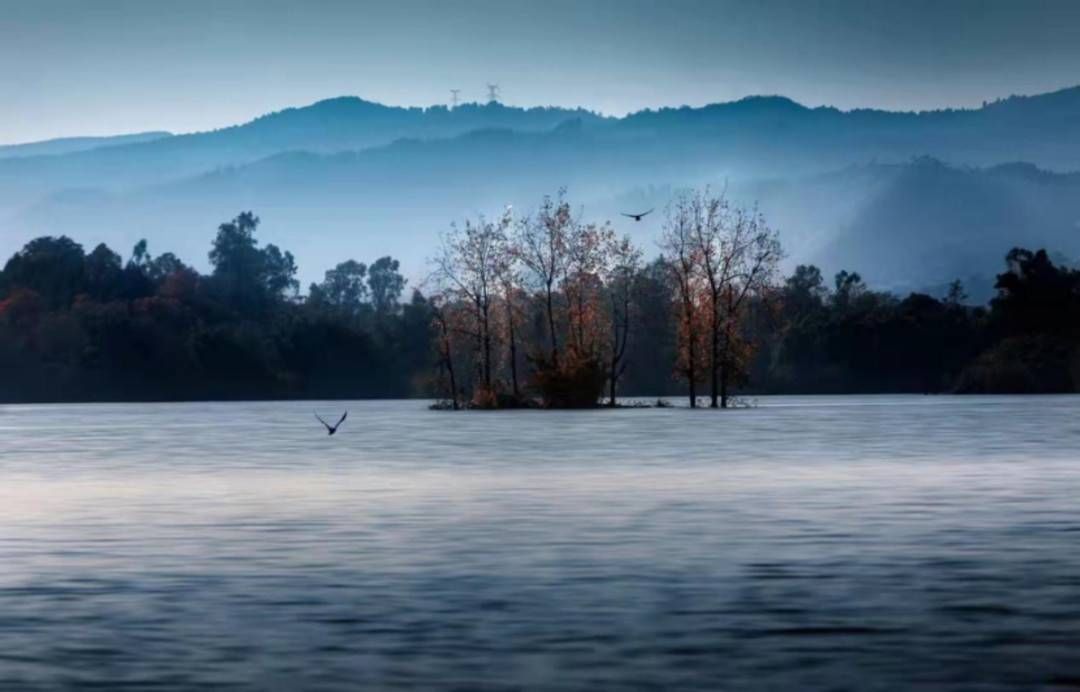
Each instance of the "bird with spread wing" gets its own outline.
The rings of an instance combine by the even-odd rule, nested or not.
[[[337,422],[337,423],[332,426],[319,416],[317,412],[315,414],[316,419],[325,426],[330,436],[335,434],[340,426],[347,418],[348,412],[346,411]]]
[[[622,215],[627,217],[632,218],[637,222],[641,221],[643,217],[653,212],[654,208],[642,213],[622,213]]]

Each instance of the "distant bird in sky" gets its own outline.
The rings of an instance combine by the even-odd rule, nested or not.
[[[336,423],[332,426],[320,417],[316,411],[315,417],[325,426],[330,436],[335,434],[340,426],[345,420],[348,414],[347,410]]]
[[[627,217],[632,218],[637,222],[641,221],[643,217],[653,212],[655,209],[651,209],[645,212],[636,214],[632,213],[622,213],[622,215]]]

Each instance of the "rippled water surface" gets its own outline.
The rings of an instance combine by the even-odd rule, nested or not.
[[[528,689],[1009,687],[1026,689],[1080,686],[1080,398],[822,397],[760,399],[756,408],[727,411],[664,409],[570,412],[449,413],[428,411],[420,401],[313,405],[328,418],[346,405],[351,414],[337,437],[327,437],[313,417],[311,403],[0,406],[0,690],[85,688],[168,689]]]

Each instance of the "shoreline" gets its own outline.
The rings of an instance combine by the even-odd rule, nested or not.
[[[0,406],[83,406],[205,404],[251,404],[343,402],[392,403],[407,402],[426,403],[425,410],[443,411],[432,406],[437,400],[432,397],[313,397],[272,398],[128,399],[4,400],[0,400]],[[1080,396],[1080,392],[944,392],[938,393],[886,392],[773,393],[745,395],[741,399],[768,400],[795,398],[820,399],[897,397],[901,398],[936,399],[953,398],[967,400],[984,398],[1013,399],[1054,397],[1061,398]],[[646,400],[635,404],[620,403],[614,407],[603,404],[592,407],[574,408],[546,408],[542,406],[511,407],[490,409],[462,407],[458,411],[584,411],[641,409],[689,408],[686,395],[665,396],[666,405],[656,406],[657,397],[627,395],[625,401]],[[698,409],[709,409],[707,397],[699,397]],[[729,405],[728,409],[757,408],[753,403],[749,405]],[[444,410],[453,412],[449,406]]]

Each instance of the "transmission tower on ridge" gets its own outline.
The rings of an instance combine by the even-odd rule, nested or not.
[[[489,102],[497,102],[499,94],[500,86],[496,83],[489,83],[485,86],[487,86],[488,94],[488,98]]]
[[[451,100],[451,107],[456,108],[459,103],[459,99],[460,89],[451,89],[450,92],[452,97]]]

